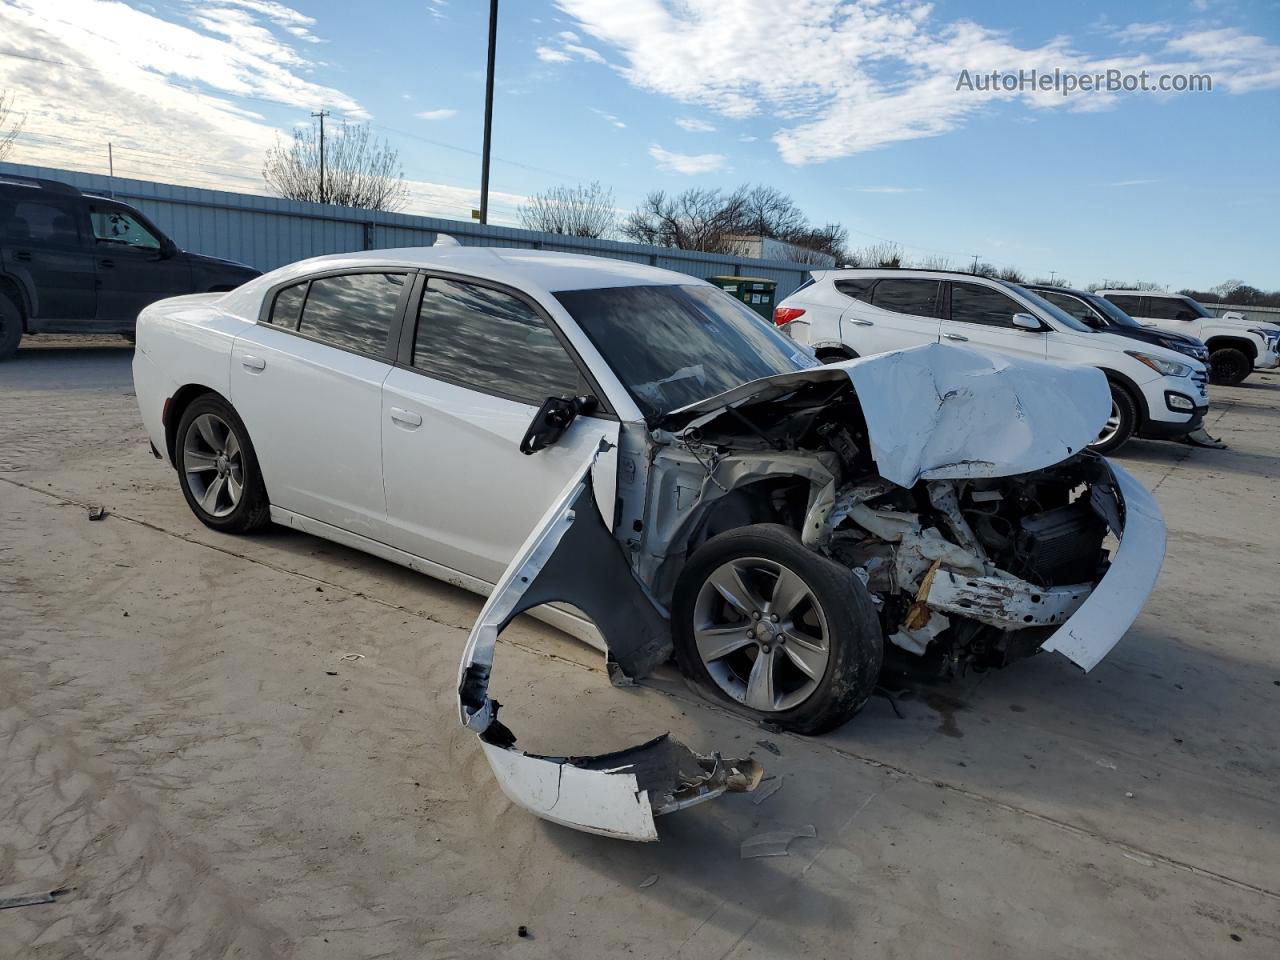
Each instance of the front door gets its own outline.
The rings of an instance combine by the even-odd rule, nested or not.
[[[1012,318],[1015,313],[1030,313],[1029,309],[1001,291],[982,284],[960,281],[950,281],[950,311],[941,322],[942,343],[954,343],[1042,359],[1047,357],[1047,337],[1045,332],[1030,331],[1013,326]]]
[[[539,309],[514,293],[478,282],[429,277],[424,285],[411,344],[407,339],[398,365],[383,383],[381,430],[388,515],[396,547],[494,584],[545,511],[604,438],[617,443],[618,423],[607,415],[579,416],[557,442],[531,455],[521,454],[519,444],[540,406],[548,396],[580,396],[591,392],[578,365]]]
[[[95,316],[96,297],[94,265],[87,224],[78,219],[77,198],[34,188],[10,188],[0,200],[0,247],[5,271],[24,284],[29,298],[34,329],[82,330]]]
[[[390,370],[390,344],[409,285],[409,274],[390,272],[357,272],[318,277],[277,291],[266,321],[248,325],[234,343],[230,368],[231,400],[252,438],[271,504],[375,540],[386,541],[386,511],[382,483],[379,425],[382,383]]]
[[[185,257],[161,240],[158,231],[128,207],[96,199],[88,203],[89,221],[93,234],[98,285],[97,320],[105,322],[113,322],[128,330],[132,328],[141,309],[157,300],[193,292],[190,265]]]

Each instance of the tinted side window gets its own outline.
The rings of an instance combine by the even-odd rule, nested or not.
[[[302,282],[282,289],[276,296],[269,319],[271,324],[297,330],[307,288],[307,281]]]
[[[1179,298],[1153,296],[1148,298],[1145,316],[1155,319],[1163,319],[1170,320],[1196,316],[1195,312],[1186,302]]]
[[[51,203],[29,200],[21,200],[10,207],[0,204],[0,236],[11,242],[27,242],[75,245],[79,243],[76,221],[70,208]]]
[[[1140,296],[1125,295],[1107,295],[1106,298],[1122,310],[1132,316],[1139,316],[1144,315],[1139,312],[1140,301]]]
[[[907,314],[926,317],[935,317],[940,285],[940,281],[921,279],[881,279],[875,287],[872,302],[875,306],[885,309]]]
[[[1103,324],[1090,307],[1076,297],[1055,292],[1037,291],[1041,296],[1073,317],[1093,328],[1101,328]]]
[[[1004,294],[991,288],[976,284],[961,282],[952,282],[950,319],[954,321],[1008,327],[1012,326],[1012,314],[1028,310]]]
[[[854,299],[870,302],[871,290],[875,283],[875,279],[861,278],[836,280],[835,285],[838,292]]]
[[[431,277],[424,290],[415,337],[413,366],[431,375],[485,392],[494,392],[537,406],[551,396],[572,396],[586,390],[577,367],[556,336],[532,307],[511,295],[484,286]]]
[[[100,242],[152,250],[159,250],[161,245],[159,239],[134,216],[125,210],[117,207],[90,205],[90,220],[95,238]]]
[[[383,356],[406,276],[402,274],[369,273],[323,277],[311,281],[299,327],[301,333],[345,349],[372,356]]]

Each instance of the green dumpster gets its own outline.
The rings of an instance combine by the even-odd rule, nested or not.
[[[709,278],[709,282],[717,286],[750,307],[768,320],[772,320],[777,282],[765,278],[738,276],[717,276]]]

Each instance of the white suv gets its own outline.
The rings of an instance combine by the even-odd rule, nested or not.
[[[1180,294],[1134,290],[1108,289],[1097,292],[1142,324],[1195,337],[1205,342],[1211,352],[1210,367],[1213,382],[1231,385],[1239,383],[1256,369],[1273,369],[1280,365],[1280,327],[1272,323],[1251,321],[1236,312],[1219,317],[1191,298]]]
[[[941,340],[1067,364],[1092,366],[1105,372],[1112,389],[1112,413],[1093,448],[1104,453],[1118,448],[1133,435],[1154,439],[1176,439],[1199,428],[1209,405],[1205,364],[1169,349],[1095,331],[1041,297],[1013,283],[968,274],[923,270],[848,269],[819,271],[778,306],[773,319],[797,341],[808,344],[824,362],[875,354]]]

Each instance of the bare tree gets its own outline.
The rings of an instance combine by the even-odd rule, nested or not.
[[[800,263],[825,264],[829,262],[828,258],[838,264],[849,262],[850,253],[847,249],[848,231],[837,223],[829,223],[821,227],[805,227],[795,230],[786,239],[794,247],[786,253],[786,258]]]
[[[915,262],[915,267],[919,269],[941,271],[949,271],[953,269],[951,258],[941,255],[932,254],[920,258]]]
[[[1007,266],[1001,269],[996,273],[996,277],[1004,281],[1021,284],[1025,281],[1025,276],[1018,268],[1011,266]]]
[[[988,277],[994,277],[998,274],[998,269],[993,263],[982,261],[971,266],[970,273]]]
[[[0,90],[0,160],[4,159],[11,149],[14,141],[21,131],[25,122],[25,116],[13,116],[12,110],[14,101],[14,96]]]
[[[870,267],[886,269],[898,269],[902,267],[904,260],[901,248],[898,244],[886,241],[868,246],[859,251],[855,255],[859,265]]]
[[[1210,289],[1211,291],[1219,297],[1219,302],[1231,302],[1230,298],[1239,290],[1245,286],[1243,281],[1236,279],[1231,279]]]
[[[747,236],[769,238],[792,242],[800,235],[810,231],[806,218],[790,197],[774,187],[761,184],[757,185],[745,184],[737,189],[732,196],[739,213],[740,221],[734,228]]]
[[[663,190],[652,191],[637,209],[626,218],[620,228],[622,234],[633,241],[698,251],[737,253],[736,232],[742,221],[742,199],[737,193],[727,196],[718,189],[691,188],[675,195],[669,195]]]
[[[614,233],[617,226],[617,214],[612,190],[604,187],[597,181],[587,185],[559,186],[531,195],[519,211],[520,223],[527,229],[578,237],[604,238]]]
[[[385,141],[380,142],[372,137],[368,125],[352,124],[343,121],[326,132],[322,158],[319,132],[316,127],[294,131],[292,142],[287,144],[279,140],[268,150],[262,173],[269,187],[288,199],[336,204],[342,206],[392,211],[402,207],[407,197],[398,151]]]

